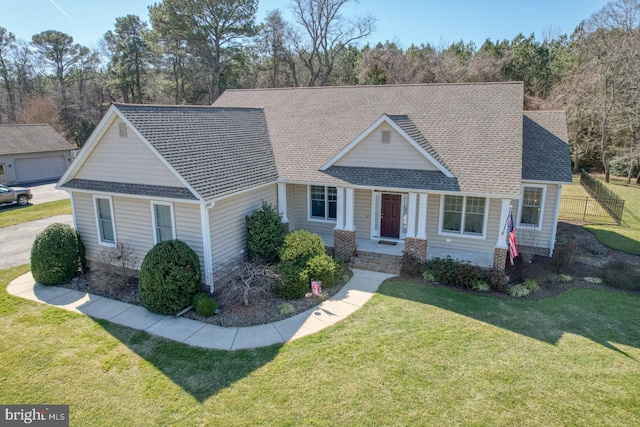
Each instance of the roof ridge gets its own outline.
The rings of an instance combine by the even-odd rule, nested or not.
[[[320,90],[341,89],[350,88],[354,89],[375,88],[410,87],[433,86],[481,86],[504,85],[520,85],[524,83],[521,81],[506,81],[502,82],[466,82],[444,83],[425,83],[403,84],[368,85],[354,85],[332,86],[295,87],[267,88],[227,89],[225,92],[243,92],[250,91],[254,92],[259,91],[275,91],[310,90]]]
[[[142,104],[120,103],[115,103],[115,102],[111,104],[117,108],[123,107],[140,108],[160,108],[191,109],[214,110],[228,110],[251,111],[262,111],[265,110],[261,107],[221,107],[213,105],[189,105],[167,104]]]

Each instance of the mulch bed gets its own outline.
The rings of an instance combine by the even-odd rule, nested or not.
[[[553,296],[572,288],[584,288],[615,289],[603,284],[592,284],[585,281],[584,277],[601,277],[602,267],[612,260],[620,260],[634,267],[640,266],[640,256],[625,253],[613,250],[599,243],[593,234],[584,229],[578,224],[559,222],[557,233],[558,242],[572,241],[575,245],[575,253],[570,263],[562,269],[561,273],[572,275],[573,281],[569,283],[559,283],[553,267],[553,259],[545,256],[535,256],[530,264],[518,259],[515,266],[507,266],[505,271],[511,284],[520,283],[528,278],[536,279],[542,288],[539,292],[532,293],[526,298],[535,299]],[[347,276],[332,288],[323,289],[323,297],[307,297],[297,300],[286,300],[271,294],[265,295],[246,306],[240,302],[220,306],[220,313],[208,318],[199,317],[192,309],[182,316],[207,323],[225,327],[237,327],[258,325],[278,321],[310,309],[339,292],[350,277],[351,272],[347,270]],[[101,277],[99,272],[88,269],[87,273],[62,286],[68,288],[91,293],[133,304],[140,305],[137,289],[137,278],[129,277],[128,282],[115,285]],[[286,315],[280,314],[280,308],[283,303],[288,303],[294,308]],[[493,292],[485,294],[506,298],[512,298],[507,295]],[[425,281],[409,278],[405,279],[423,283]]]

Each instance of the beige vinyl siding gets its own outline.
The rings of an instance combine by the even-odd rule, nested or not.
[[[333,231],[336,225],[336,221],[312,221],[308,220],[308,198],[307,194],[308,186],[304,185],[294,185],[294,191],[295,207],[294,211],[288,215],[292,216],[295,215],[295,229],[304,229],[316,234],[333,236]]]
[[[87,193],[72,192],[73,208],[75,214],[77,230],[85,247],[86,255],[89,260],[95,260],[104,246],[99,246],[98,239],[96,221],[92,195]]]
[[[212,257],[214,270],[222,264],[243,254],[246,249],[246,228],[245,217],[261,208],[263,200],[273,206],[277,206],[277,184],[267,186],[216,202],[214,207],[209,211],[212,245]]]
[[[176,232],[176,238],[185,242],[198,255],[204,278],[204,261],[202,235],[201,219],[200,214],[200,205],[195,204],[175,203],[173,204]]]
[[[355,217],[356,234],[358,238],[371,238],[371,212],[372,194],[371,190],[356,189],[354,193]]]
[[[146,254],[154,245],[154,233],[151,216],[151,200],[114,196],[112,198],[117,242],[124,242],[134,250],[134,255],[137,259],[137,267],[139,268]],[[104,246],[98,243],[98,239],[93,198],[92,194],[73,192],[73,198],[78,230],[86,249],[88,259],[97,261]],[[194,250],[199,257],[202,268],[204,264],[200,225],[199,205],[194,205],[174,203],[174,212],[176,228],[176,237],[184,241]]]
[[[185,187],[182,183],[132,130],[128,127],[127,138],[119,137],[118,120],[115,120],[110,126],[85,162],[77,172],[75,178],[82,179],[139,184],[178,187]]]
[[[437,170],[436,166],[431,163],[423,154],[418,152],[411,144],[388,124],[383,123],[355,146],[355,147],[334,164],[340,166],[386,168],[428,170]],[[382,143],[382,130],[391,131],[391,138],[390,143]]]
[[[552,240],[553,221],[554,217],[558,187],[557,185],[546,185],[546,190],[542,220],[542,226],[540,230],[531,230],[524,226],[517,227],[516,232],[517,241],[519,245],[532,246],[542,248],[550,248]],[[520,200],[513,200],[513,216],[516,223],[519,221],[517,217]],[[536,186],[542,185],[535,183],[530,183],[531,185]],[[528,186],[525,181],[522,186]]]
[[[488,218],[486,236],[484,239],[476,238],[457,237],[456,235],[443,234],[439,234],[439,220],[441,196],[437,194],[429,194],[428,199],[427,226],[428,246],[452,250],[480,252],[493,254],[494,249],[498,239],[498,234],[501,210],[501,199],[489,199],[489,208],[487,212]]]

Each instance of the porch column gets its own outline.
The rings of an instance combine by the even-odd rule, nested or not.
[[[408,217],[407,232],[405,237],[411,238],[416,236],[415,229],[416,213],[416,209],[417,193],[409,193],[408,206]]]
[[[346,216],[345,223],[345,229],[349,231],[355,231],[354,216],[354,188],[346,188],[346,192],[345,215]]]
[[[287,200],[286,187],[286,183],[277,183],[277,193],[278,207],[278,211],[281,216],[282,223],[284,224],[288,223],[287,210]]]
[[[419,193],[419,203],[418,224],[418,228],[416,237],[420,239],[427,239],[426,227],[427,223],[427,206],[428,194],[424,193]]]
[[[503,270],[506,267],[507,243],[508,230],[505,228],[511,207],[511,199],[502,199],[501,212],[498,233],[498,239],[494,251],[494,268]]]
[[[354,220],[354,188],[343,188],[337,187],[337,194],[336,225],[334,232],[334,256],[345,262],[349,262],[351,258],[356,252],[356,232]]]
[[[335,229],[340,230],[344,230],[344,213],[345,195],[344,188],[340,187],[336,187],[337,194],[336,217],[336,225]]]

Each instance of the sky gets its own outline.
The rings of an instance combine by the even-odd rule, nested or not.
[[[376,29],[366,41],[372,45],[378,42],[393,41],[405,48],[423,43],[441,47],[457,41],[474,42],[478,47],[488,38],[494,41],[513,38],[520,33],[527,35],[534,33],[540,41],[547,35],[570,34],[577,25],[606,4],[605,0],[368,0],[361,0],[356,4],[348,4],[344,11],[343,16],[360,15],[370,13],[376,18]],[[113,29],[116,18],[130,14],[138,15],[148,22],[148,6],[160,0],[0,0],[0,26],[15,34],[18,39],[29,41],[33,35],[49,29],[59,30],[72,36],[77,43],[93,48],[98,47],[98,42],[106,32]],[[290,0],[260,0],[257,21],[261,23],[268,10],[282,9],[287,19],[292,19],[288,12]]]

